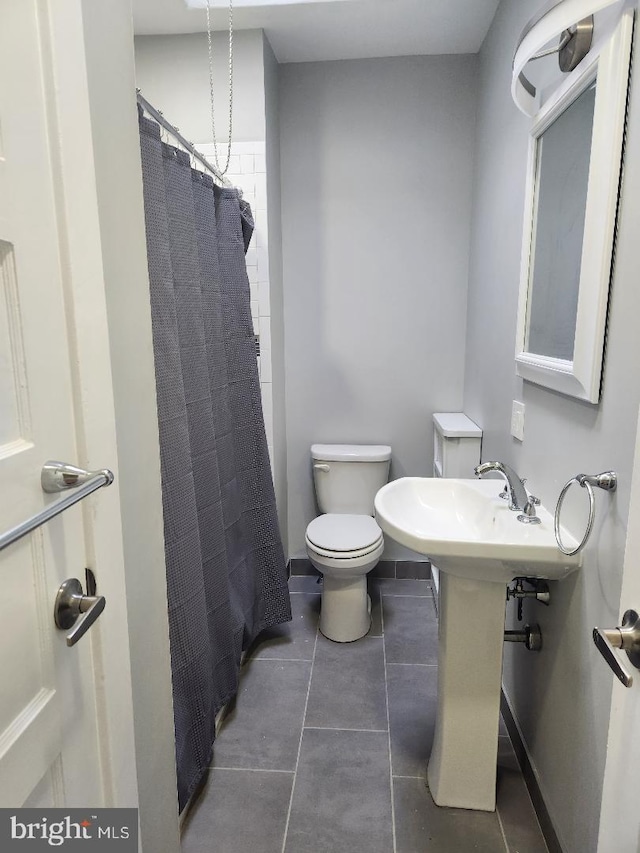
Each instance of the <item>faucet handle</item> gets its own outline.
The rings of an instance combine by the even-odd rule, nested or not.
[[[522,513],[517,516],[517,520],[523,523],[530,524],[541,524],[541,519],[536,514],[535,505],[530,498],[526,503]]]
[[[530,503],[534,506],[539,506],[541,503],[541,499],[533,495],[526,488],[527,478],[523,478],[521,481],[527,493],[528,499]]]
[[[541,524],[541,519],[537,517],[535,507],[540,505],[541,502],[539,498],[531,494],[526,488],[527,478],[522,478],[521,482],[526,493],[527,497],[527,501],[524,506],[522,514],[517,517],[520,522],[528,524]]]

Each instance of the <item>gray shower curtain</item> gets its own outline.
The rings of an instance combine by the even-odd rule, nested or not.
[[[189,155],[161,141],[159,125],[140,114],[141,146],[159,429],[179,801],[181,811],[211,762],[215,715],[237,691],[241,654],[263,628],[291,620],[285,561],[278,529],[275,500],[263,418],[244,254],[253,229],[250,210],[234,190],[218,188],[209,176],[190,168]]]

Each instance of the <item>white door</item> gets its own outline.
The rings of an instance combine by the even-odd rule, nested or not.
[[[615,656],[633,678],[632,687],[626,688],[614,678],[598,845],[598,853],[638,853],[640,849],[640,671],[634,668],[623,651],[615,650]],[[640,613],[640,427],[637,437],[630,506],[620,607],[621,613],[630,609]],[[603,658],[594,665],[607,666]],[[604,629],[615,626],[598,626]]]
[[[48,458],[82,465],[88,452],[80,383],[91,379],[91,361],[84,360],[81,368],[74,308],[67,290],[73,264],[69,251],[70,222],[65,204],[56,99],[75,97],[56,77],[49,5],[37,0],[2,0],[0,7],[0,534],[62,497],[43,493],[40,483],[41,466]],[[53,608],[57,590],[64,580],[77,577],[85,586],[85,567],[96,567],[95,519],[99,502],[118,502],[116,487],[98,491],[0,553],[0,589],[2,593],[0,632],[0,807],[113,805],[110,789],[114,747],[109,742],[109,719],[104,715],[103,668],[105,634],[100,634],[99,621],[72,649],[66,646],[65,633],[54,626]],[[121,673],[122,703],[129,702],[126,666]],[[116,539],[112,544],[115,561],[121,553]],[[114,467],[116,459],[103,459],[103,467]],[[125,762],[116,772],[132,775]]]

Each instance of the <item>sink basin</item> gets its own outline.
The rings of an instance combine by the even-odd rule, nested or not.
[[[516,519],[519,513],[509,510],[508,502],[497,497],[505,481],[499,480],[418,478],[397,479],[383,487],[375,497],[375,516],[383,532],[400,543],[431,558],[441,571],[471,579],[507,583],[517,576],[560,579],[580,567],[581,556],[568,557],[559,550],[555,540],[552,515],[542,506],[536,508],[541,524],[523,524]],[[569,546],[574,539],[564,530],[563,539]]]
[[[495,810],[497,756],[507,583],[517,576],[560,579],[581,566],[581,556],[566,557],[556,545],[551,514],[542,507],[536,507],[541,524],[523,524],[498,495],[504,483],[500,480],[417,478],[403,478],[387,484],[375,497],[375,516],[384,533],[402,544],[431,558],[441,571],[438,601],[438,697],[433,745],[427,769],[428,786],[436,805],[490,811]],[[563,530],[563,540],[568,544],[574,540]]]

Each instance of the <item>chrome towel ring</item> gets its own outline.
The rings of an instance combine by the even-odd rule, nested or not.
[[[596,509],[594,487],[609,491],[615,491],[617,484],[617,473],[609,471],[594,475],[579,474],[567,481],[561,491],[556,505],[554,517],[554,529],[556,541],[559,549],[567,556],[572,556],[580,552],[586,545],[592,531]],[[560,515],[563,502],[567,492],[574,482],[578,483],[581,487],[586,488],[589,495],[589,516],[586,529],[583,538],[577,547],[573,549],[567,549],[561,540],[560,527]]]

